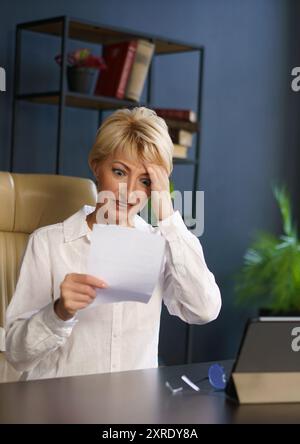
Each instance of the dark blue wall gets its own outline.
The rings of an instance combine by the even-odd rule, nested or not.
[[[150,1],[96,0],[77,1],[55,0],[48,2],[33,0],[12,0],[8,3],[0,0],[0,65],[7,69],[7,92],[0,95],[0,170],[8,170],[11,116],[11,93],[13,70],[14,33],[16,23],[66,14],[99,22],[204,45],[206,49],[204,77],[200,189],[205,191],[205,233],[200,239],[203,246],[208,266],[214,272],[223,296],[223,310],[218,320],[206,326],[194,328],[193,360],[198,361],[233,357],[236,352],[245,320],[252,312],[233,306],[233,275],[240,266],[245,249],[258,229],[273,229],[276,233],[280,229],[278,212],[271,193],[270,184],[279,180],[286,182],[292,192],[295,205],[299,200],[298,174],[299,156],[299,126],[300,96],[290,90],[291,68],[300,65],[299,2],[290,0],[154,0]],[[40,106],[22,103],[18,109],[18,130],[15,171],[49,173],[54,172],[57,113],[56,107]],[[156,63],[154,106],[196,107],[197,58],[194,54],[166,56]],[[23,92],[51,88],[55,89],[58,81],[58,69],[52,59],[59,50],[58,39],[28,34],[24,42]],[[97,125],[97,114],[91,111],[68,109],[66,119],[63,174],[90,177],[86,157],[94,137]],[[173,319],[164,322],[162,343],[163,357],[167,363],[181,362],[183,358],[183,323]],[[177,189],[191,189],[190,167],[176,167],[173,176]]]

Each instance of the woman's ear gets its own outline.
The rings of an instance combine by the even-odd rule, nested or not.
[[[91,168],[96,182],[98,193],[99,191],[100,184],[99,180],[100,174],[99,168],[100,164],[95,158],[91,163]]]
[[[98,175],[99,163],[96,159],[93,159],[91,162],[91,167],[94,177],[97,178],[99,174]]]
[[[100,166],[100,162],[98,160],[94,160],[92,163],[92,170],[95,178],[98,182],[99,184],[99,179],[101,175]]]

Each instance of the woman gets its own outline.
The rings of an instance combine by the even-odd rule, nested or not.
[[[6,325],[6,358],[17,370],[22,371],[22,380],[108,372],[157,367],[157,359],[161,305],[163,299],[170,314],[175,315],[188,323],[203,324],[214,320],[218,315],[221,305],[220,292],[213,275],[206,266],[200,242],[186,227],[179,212],[173,210],[169,187],[169,177],[172,171],[172,158],[173,146],[165,121],[153,111],[144,107],[137,107],[132,110],[124,109],[116,111],[106,119],[98,130],[96,140],[89,156],[89,164],[97,181],[99,195],[96,207],[85,206],[63,222],[37,229],[30,236],[23,259],[15,292],[7,310]],[[166,243],[166,252],[164,266],[151,298],[147,304],[129,301],[109,304],[100,304],[88,310],[84,310],[95,298],[96,288],[103,288],[110,283],[86,274],[86,263],[90,245],[90,232],[96,222],[101,223],[114,223],[164,236]],[[147,223],[137,214],[146,204],[149,196],[158,222],[158,228]]]

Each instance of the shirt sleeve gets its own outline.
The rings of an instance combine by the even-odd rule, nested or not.
[[[217,318],[221,308],[221,296],[219,288],[212,273],[208,268],[205,261],[202,247],[198,238],[188,230],[178,210],[169,217],[157,223],[162,235],[166,240],[166,256],[163,279],[163,300],[170,314],[175,315],[184,321],[190,324],[205,324]]]
[[[17,371],[28,371],[35,367],[44,357],[63,345],[70,335],[77,320],[73,318],[68,321],[61,320],[54,311],[51,270],[51,264],[47,242],[46,232],[42,234],[40,230],[36,230],[29,238],[22,260],[18,280],[14,294],[6,312],[6,349],[5,354],[7,359]]]

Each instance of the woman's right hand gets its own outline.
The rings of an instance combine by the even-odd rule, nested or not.
[[[107,288],[108,286],[104,281],[93,276],[86,274],[72,273],[66,275],[60,286],[61,293],[60,298],[55,301],[54,310],[58,317],[65,321],[72,318],[76,313],[77,311],[86,307],[93,302],[96,296],[96,292],[95,288]]]

